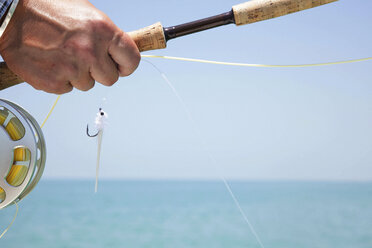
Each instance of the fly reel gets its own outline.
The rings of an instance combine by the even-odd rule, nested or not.
[[[46,152],[45,141],[39,125],[33,117],[21,107],[9,101],[0,99],[0,209],[22,200],[25,196],[31,192],[41,178],[45,166],[46,156]]]

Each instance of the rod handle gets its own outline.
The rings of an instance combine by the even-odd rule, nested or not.
[[[133,39],[137,46],[140,52],[151,50],[161,49],[166,48],[166,41],[164,33],[163,27],[160,22],[158,22],[154,24],[149,26],[135,31],[129,32],[128,33],[129,36]]]
[[[21,83],[25,81],[10,70],[5,62],[0,62],[0,90],[6,89],[7,88]]]
[[[236,25],[242,25],[256,22],[274,18],[285,15],[304,10],[337,1],[338,0],[253,0],[244,3],[233,6],[233,11]]]

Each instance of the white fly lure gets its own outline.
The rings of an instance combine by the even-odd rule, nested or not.
[[[95,122],[95,126],[97,130],[97,133],[93,135],[89,134],[89,129],[87,124],[87,135],[90,137],[97,137],[98,141],[97,151],[96,170],[95,192],[96,194],[98,187],[98,181],[99,167],[100,161],[101,147],[103,134],[104,128],[107,123],[108,116],[107,113],[102,110],[102,108],[99,108],[99,110],[97,114],[96,115]]]

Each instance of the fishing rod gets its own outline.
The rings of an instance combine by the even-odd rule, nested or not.
[[[159,22],[139,30],[127,33],[134,40],[140,52],[166,48],[166,44],[170,40],[180,37],[220,26],[231,24],[235,24],[238,26],[274,18],[315,7],[333,2],[338,0],[253,0],[233,6],[231,10],[225,13],[194,21],[174,26],[165,27]],[[8,69],[6,63],[2,62],[0,65],[0,90],[10,87],[25,81]]]
[[[46,147],[42,132],[40,127],[31,115],[26,112],[23,108],[11,102],[0,99],[0,209],[10,205],[23,199],[35,186],[39,180],[44,170],[46,154]],[[338,0],[253,0],[248,2],[236,5],[228,12],[202,19],[170,27],[163,27],[160,22],[133,32],[128,33],[135,42],[140,51],[146,51],[166,48],[166,45],[169,40],[220,26],[231,24],[242,25],[270,19],[337,1]],[[0,65],[0,90],[13,86],[20,83],[25,82],[22,78],[13,73],[3,61]]]

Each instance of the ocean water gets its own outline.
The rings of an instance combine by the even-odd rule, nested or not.
[[[221,181],[204,182],[196,181],[100,181],[99,192],[94,194],[94,181],[47,181],[43,180],[29,196],[20,203],[19,215],[13,226],[0,242],[0,248],[34,248],[75,247],[79,248],[124,247],[132,248],[141,247],[158,248],[162,247],[177,248],[190,247],[199,248],[214,247],[235,248],[242,247],[259,248],[258,244]],[[232,188],[247,215],[266,248],[372,248],[372,183],[298,182],[230,182]],[[15,206],[0,211],[0,225],[2,231],[14,216]]]

